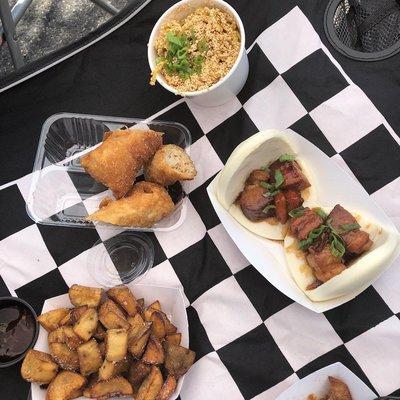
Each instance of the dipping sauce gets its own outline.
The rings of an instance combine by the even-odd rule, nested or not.
[[[27,350],[35,336],[36,326],[35,320],[29,309],[21,304],[10,303],[0,304],[0,363],[9,362],[17,358]]]

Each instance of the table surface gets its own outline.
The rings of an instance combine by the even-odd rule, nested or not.
[[[38,76],[0,95],[0,153],[2,161],[0,200],[0,295],[16,295],[29,301],[39,313],[44,299],[65,293],[72,283],[91,283],[82,266],[86,251],[98,240],[107,240],[115,231],[52,227],[34,224],[26,214],[25,206],[36,148],[42,123],[51,115],[63,111],[80,113],[171,120],[181,122],[190,129],[193,139],[191,153],[198,168],[198,175],[190,189],[188,215],[184,225],[171,233],[148,234],[156,248],[155,266],[146,278],[150,282],[183,288],[185,294],[190,328],[190,347],[197,352],[196,363],[187,375],[181,394],[181,399],[213,399],[223,396],[232,399],[273,399],[286,388],[311,372],[337,361],[343,363],[380,395],[400,394],[400,294],[397,283],[400,277],[400,266],[398,261],[373,285],[351,302],[323,314],[316,314],[294,303],[269,284],[239,252],[220,223],[207,197],[206,188],[237,144],[261,129],[270,127],[291,128],[315,144],[356,179],[400,228],[400,149],[399,145],[400,117],[393,101],[399,94],[400,55],[381,62],[366,64],[345,59],[329,46],[322,32],[322,16],[327,2],[291,1],[230,1],[244,20],[250,65],[249,79],[240,94],[228,104],[213,109],[200,107],[173,96],[159,86],[151,87],[147,84],[149,73],[146,55],[146,45],[150,30],[161,13],[172,1],[153,0],[140,14],[98,43]],[[20,379],[18,366],[0,370],[1,399],[26,399],[30,387]]]

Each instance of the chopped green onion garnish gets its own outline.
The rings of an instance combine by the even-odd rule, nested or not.
[[[268,171],[269,169],[267,165],[264,165],[260,167],[260,170],[264,171]]]
[[[267,213],[270,209],[274,209],[275,207],[275,205],[269,205],[267,206],[263,209],[264,214],[265,213]]]
[[[288,213],[290,217],[295,218],[299,217],[303,215],[305,211],[305,208],[302,206],[292,210]]]
[[[314,211],[323,219],[325,219],[327,216],[327,214],[320,208],[316,208]]]
[[[275,171],[275,188],[277,188],[281,186],[284,182],[284,178],[282,173],[279,169]]]
[[[335,257],[342,258],[345,252],[345,248],[343,240],[337,235],[332,232],[331,231],[330,240],[330,250],[331,252]]]
[[[280,156],[279,159],[280,162],[290,161],[294,161],[295,160],[295,156],[293,155],[288,154],[284,154]]]
[[[360,229],[361,226],[356,222],[354,223],[344,224],[340,226],[340,229],[341,233],[349,232],[350,231]]]
[[[274,185],[270,184],[270,183],[263,181],[261,181],[260,184],[260,186],[264,188],[269,190],[270,189],[274,188]]]
[[[272,197],[279,193],[281,191],[278,189],[273,189],[263,194],[264,197]]]
[[[307,239],[299,241],[299,248],[302,249],[306,249],[323,233],[327,227],[325,225],[321,225],[321,226],[312,230],[308,235]]]

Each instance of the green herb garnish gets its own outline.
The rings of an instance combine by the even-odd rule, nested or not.
[[[284,182],[284,178],[282,173],[279,169],[275,171],[275,188],[279,188]]]
[[[327,214],[320,208],[316,208],[314,211],[324,220],[327,216]]]
[[[294,161],[295,160],[295,156],[293,155],[288,154],[284,154],[280,156],[279,159],[280,162],[290,161]]]
[[[269,169],[267,165],[264,165],[260,167],[260,170],[265,171],[269,171]]]
[[[271,189],[267,192],[262,194],[264,198],[265,197],[272,197],[279,193],[281,191],[278,189],[272,189],[274,188]]]
[[[350,231],[360,229],[361,226],[356,222],[354,223],[344,224],[340,226],[340,231],[341,233],[345,233]]]
[[[307,210],[302,206],[299,207],[294,209],[289,212],[288,215],[293,218],[296,218],[301,216],[304,215],[305,210]]]
[[[274,185],[271,184],[265,181],[261,181],[259,185],[264,188],[269,190],[274,188]]]
[[[265,213],[269,213],[267,212],[271,209],[275,209],[275,205],[270,205],[266,206],[262,211]]]
[[[307,239],[301,240],[299,243],[299,248],[302,249],[306,249],[323,233],[327,227],[326,225],[322,225],[319,227],[314,229],[308,234]]]
[[[195,32],[193,30],[190,35],[176,35],[172,32],[167,32],[166,37],[168,44],[166,55],[163,57],[158,57],[156,61],[157,64],[162,63],[165,71],[168,75],[177,75],[183,79],[186,79],[195,73],[200,73],[205,59],[205,54],[208,50],[208,46],[205,39],[200,40],[197,45],[197,49],[202,54],[193,56],[189,53],[189,49],[196,40]]]
[[[330,242],[330,250],[331,252],[335,257],[342,258],[345,252],[345,248],[343,240],[341,237],[332,231],[329,238]]]

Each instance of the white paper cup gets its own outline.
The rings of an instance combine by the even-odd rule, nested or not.
[[[156,55],[154,47],[154,42],[159,33],[160,28],[163,23],[172,19],[176,19],[181,20],[198,8],[204,6],[219,8],[233,15],[239,29],[241,39],[241,43],[238,57],[230,71],[219,81],[207,89],[191,92],[180,92],[166,83],[162,76],[159,73],[156,80],[166,89],[175,94],[191,99],[195,103],[202,106],[217,106],[226,103],[239,93],[247,80],[249,69],[247,54],[245,50],[245,33],[242,21],[236,11],[227,3],[221,0],[182,0],[171,7],[161,16],[155,25],[151,33],[148,45],[148,59],[151,70],[155,69],[156,63]]]

